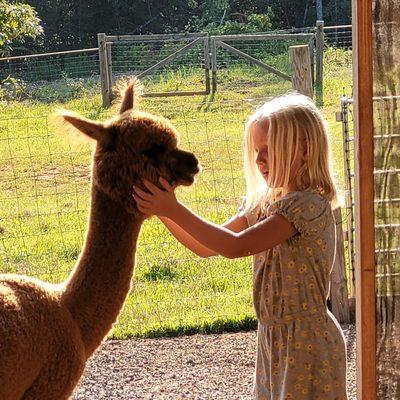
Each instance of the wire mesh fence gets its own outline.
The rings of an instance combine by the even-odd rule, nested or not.
[[[218,36],[213,37],[211,43],[212,54],[213,82],[214,90],[223,91],[235,89],[245,92],[249,86],[256,84],[261,87],[285,86],[288,91],[291,87],[291,63],[289,57],[289,47],[304,44],[310,46],[311,64],[314,63],[312,35],[303,33],[277,34],[242,35]]]
[[[23,79],[29,82],[44,81],[53,81],[59,79],[61,75],[73,78],[89,77],[95,74],[99,75],[98,48],[85,49],[72,51],[14,57],[0,58],[0,79],[3,80],[9,76]]]
[[[115,41],[109,43],[111,50],[110,59],[112,79],[114,81],[122,76],[138,75],[147,86],[153,86],[155,91],[160,84],[168,90],[175,91],[182,89],[189,91],[194,91],[205,86],[204,70],[207,62],[205,53],[208,45],[208,37],[201,37],[193,38],[184,36],[177,38],[172,35],[166,35],[162,38],[158,38],[154,34],[155,38],[149,37],[144,38],[137,36],[132,36],[132,40],[125,39],[121,40],[117,37]]]
[[[336,48],[347,49],[347,50],[352,49],[352,25],[342,25],[340,26],[331,26],[324,27],[324,38],[326,47],[332,47]]]
[[[340,73],[343,68],[347,71],[349,68],[351,72],[352,60],[352,25],[343,25],[345,26],[331,27],[324,27],[324,65],[328,65],[331,67],[324,72],[325,78],[329,78],[335,76]]]
[[[68,77],[56,80],[57,72],[40,82],[40,91],[32,92],[30,96],[7,100],[0,126],[0,271],[25,274],[54,282],[64,280],[77,259],[84,240],[88,215],[90,175],[91,143],[78,143],[55,132],[48,118],[54,108],[54,102],[75,99],[68,106],[94,119],[105,119],[112,111],[103,109],[99,103],[100,84],[97,70],[88,67],[81,70],[91,78]],[[241,326],[254,322],[251,298],[251,268],[249,259],[232,261],[219,258],[208,260],[200,259],[178,244],[156,220],[147,221],[140,237],[134,287],[115,332],[117,336],[164,334],[169,332],[190,331],[195,326],[203,326],[205,330],[230,324]],[[184,99],[143,99],[143,109],[168,117],[180,132],[182,147],[194,152],[203,166],[203,172],[194,187],[178,191],[180,198],[201,215],[218,223],[235,214],[244,190],[242,163],[242,132],[245,119],[266,96],[284,93],[292,87],[289,82],[271,74],[262,73],[224,49],[219,48],[221,96],[216,98],[196,97]],[[156,78],[148,78],[146,89],[154,90],[158,86],[169,89],[198,87],[203,81],[204,48],[200,43],[156,73]],[[174,41],[164,48],[155,41],[143,49],[137,44],[113,44],[110,49],[113,53],[112,64],[113,77],[128,74],[134,63],[129,64],[129,59],[140,59],[133,72],[142,72],[151,67],[152,57],[157,56],[160,61],[180,50]],[[287,60],[282,56],[291,42],[280,43],[242,42],[231,43],[240,50],[281,70],[287,71]],[[333,75],[332,85],[350,76],[348,62],[344,57]],[[342,148],[341,137],[336,135],[333,139],[334,148]],[[96,61],[98,69],[98,51],[90,51],[89,55]],[[339,101],[334,87],[332,93],[333,103]],[[54,70],[60,71],[58,61],[54,61]],[[144,49],[146,56],[141,59],[138,55]],[[182,80],[178,80],[178,71],[183,71]],[[329,75],[331,66],[327,64],[325,71]],[[32,63],[30,73],[34,77]]]
[[[65,101],[90,92],[98,91],[100,86],[99,61],[98,48],[71,51],[14,57],[0,58],[0,100],[20,100],[31,99],[44,102],[59,101]]]
[[[47,117],[0,120],[0,168],[2,178],[0,184],[0,271],[7,273],[27,274],[50,282],[59,282],[65,278],[74,264],[82,247],[88,216],[91,147],[88,143],[76,144],[54,133],[49,126]],[[228,261],[221,258],[205,261],[196,257],[173,239],[156,219],[145,223],[139,242],[134,288],[116,331],[116,335],[137,334],[153,334],[180,329],[189,330],[196,325],[211,325],[217,321],[242,320],[247,323],[252,317],[250,260]],[[235,214],[244,190],[241,164],[242,154],[241,150],[243,122],[256,104],[246,101],[215,103],[207,109],[199,112],[197,104],[183,104],[179,107],[164,104],[161,110],[157,105],[146,104],[146,110],[161,113],[172,121],[181,133],[181,146],[194,152],[203,166],[203,171],[194,188],[180,190],[179,195],[185,203],[207,218],[220,222]]]
[[[193,92],[207,88],[207,70],[212,68],[212,48],[207,34],[195,34],[198,41],[184,51],[181,49],[190,43],[190,37],[171,35],[156,35],[152,38],[144,35],[133,40],[119,40],[123,37],[115,37],[109,45],[110,58],[108,64],[114,83],[120,76],[143,75],[142,79],[153,92],[163,91],[168,92]],[[100,92],[100,61],[98,48],[6,58],[0,59],[0,99],[8,100],[29,98],[45,102],[70,100],[84,94]],[[220,46],[216,46],[215,65],[219,91],[229,91],[233,86],[244,91],[252,84],[267,85],[282,85],[282,76],[273,73],[248,60],[252,58],[290,77],[291,71],[288,51],[290,46],[301,44],[308,44],[313,55],[315,48],[315,28],[303,28],[301,29],[271,32],[267,34],[247,35],[233,35],[227,44],[237,50],[236,54]],[[324,61],[338,70],[346,63],[351,65],[351,26],[338,26],[336,27],[324,27]],[[250,38],[259,35],[259,40]],[[334,68],[330,68],[329,73],[333,74]],[[290,79],[286,86],[290,90]],[[248,57],[237,56],[241,53]],[[311,65],[315,65],[313,56]],[[217,37],[222,41],[224,37]]]
[[[392,113],[394,103],[398,103],[398,98],[388,97],[375,97],[374,102],[375,128],[374,142],[375,146],[375,163],[374,167],[375,185],[375,232],[376,262],[377,268],[376,277],[377,293],[378,297],[400,295],[400,275],[398,255],[400,250],[399,241],[400,226],[399,222],[400,198],[399,192],[400,184],[400,175],[398,150],[400,143],[400,135],[387,125],[388,113]],[[354,269],[355,247],[354,241],[355,223],[355,195],[354,191],[355,185],[354,179],[355,175],[354,140],[354,124],[352,110],[352,99],[343,98],[341,115],[343,131],[346,191],[346,204],[350,247],[348,255],[353,277],[353,287],[352,291],[354,294]]]

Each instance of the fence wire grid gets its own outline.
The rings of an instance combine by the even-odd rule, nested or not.
[[[40,91],[30,95],[3,99],[3,117],[0,121],[0,271],[30,275],[47,281],[58,282],[66,278],[80,253],[87,225],[89,199],[91,143],[79,143],[54,131],[49,117],[58,101],[72,101],[66,106],[94,119],[104,119],[113,113],[100,107],[100,82],[95,70],[84,69],[81,78],[68,77],[53,81],[40,81]],[[194,256],[171,237],[163,226],[154,219],[146,223],[140,237],[133,289],[114,332],[115,336],[144,335],[148,336],[203,329],[216,330],[248,326],[255,323],[251,297],[251,259],[245,259],[232,261],[219,258],[204,260]],[[281,94],[290,89],[290,83],[256,80],[254,71],[242,67],[235,73],[234,60],[226,56],[224,64],[227,77],[222,95],[211,100],[205,96],[182,99],[143,99],[142,109],[169,118],[181,134],[181,147],[194,152],[204,168],[193,188],[179,189],[179,197],[190,207],[206,218],[220,223],[236,213],[244,188],[242,164],[242,137],[245,120],[266,96]],[[124,74],[124,56],[128,48],[115,46],[117,63],[113,60],[112,70]],[[187,55],[190,69],[202,71],[200,46]],[[347,60],[342,58],[343,65],[337,65],[331,75],[349,74]],[[334,147],[342,150],[342,137],[333,135]],[[246,49],[255,56],[263,49],[252,44]],[[281,68],[282,59],[279,52],[270,62]],[[205,78],[196,73],[188,76],[188,81]],[[324,71],[327,77],[331,67],[328,63]],[[28,77],[35,76],[33,63]],[[160,80],[167,80],[164,73],[159,73]],[[140,70],[145,70],[149,65],[143,62]],[[340,104],[336,95],[331,104]],[[87,70],[91,78],[85,78]],[[332,99],[336,92],[332,89]]]

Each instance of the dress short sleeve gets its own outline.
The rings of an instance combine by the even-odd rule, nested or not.
[[[245,201],[246,199],[244,198],[238,210],[237,215],[240,216],[244,216],[246,219],[249,227],[253,225],[257,222],[259,214],[259,210],[258,207],[254,209],[249,212],[245,212]]]
[[[325,229],[327,225],[332,221],[332,215],[330,203],[325,197],[315,192],[294,192],[290,193],[279,200],[271,204],[268,209],[268,215],[279,214],[286,218],[290,222],[291,222],[301,236],[308,237],[314,236]]]

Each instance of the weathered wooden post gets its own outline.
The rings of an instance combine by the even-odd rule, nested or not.
[[[210,85],[210,70],[211,66],[210,53],[210,37],[208,36],[204,38],[204,54],[205,80],[206,94],[209,94],[211,90]]]
[[[113,83],[112,76],[112,54],[111,47],[112,43],[110,42],[106,42],[106,46],[107,62],[107,70],[108,86],[110,93],[110,99],[111,99]]]
[[[102,93],[103,107],[109,107],[111,103],[110,98],[110,91],[108,75],[107,55],[106,42],[106,37],[105,33],[99,33],[98,36],[99,59],[100,69],[100,74]]]
[[[323,66],[324,44],[324,21],[319,20],[316,24],[316,80],[316,84],[322,91],[323,81]]]
[[[311,67],[312,77],[312,81],[313,87],[315,84],[316,75],[315,70],[315,47],[314,38],[313,36],[310,40],[308,45],[309,45]]]
[[[313,93],[312,76],[310,56],[310,50],[308,45],[289,46],[289,52],[292,69],[292,88],[300,93],[313,98]]]
[[[346,267],[344,253],[344,239],[342,225],[342,220],[341,207],[334,209],[334,214],[336,226],[336,254],[331,276],[330,298],[332,307],[332,312],[336,318],[340,323],[350,323],[350,317],[348,293],[346,273]]]

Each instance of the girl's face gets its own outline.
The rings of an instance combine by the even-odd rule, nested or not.
[[[254,123],[251,129],[250,133],[252,136],[254,148],[257,155],[256,162],[258,169],[269,187],[277,186],[274,183],[274,171],[271,170],[271,165],[269,161],[268,137],[269,121],[264,121],[261,123]],[[297,187],[295,183],[297,173],[304,162],[303,158],[300,154],[296,154],[291,168],[289,179],[289,186],[284,190],[297,190]]]
[[[269,181],[270,172],[268,160],[268,146],[267,139],[269,123],[266,121],[262,123],[254,123],[251,129],[250,133],[252,136],[253,143],[254,145],[254,149],[257,155],[256,160],[257,167],[267,183],[268,185]]]

